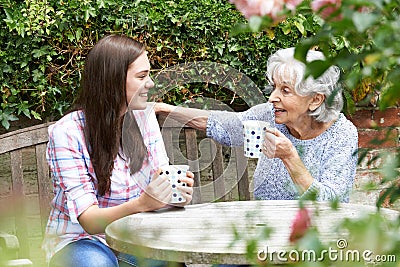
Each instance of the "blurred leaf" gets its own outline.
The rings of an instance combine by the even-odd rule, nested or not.
[[[355,110],[356,112],[356,107],[354,101],[349,93],[350,92],[344,91],[343,93],[345,100],[345,107],[344,107],[347,114],[354,114]]]
[[[383,110],[391,106],[398,104],[400,100],[400,84],[396,83],[389,86],[382,92],[380,98],[380,102],[379,106],[381,110]]]
[[[296,244],[297,249],[299,250],[303,250],[314,251],[318,256],[318,253],[324,249],[322,242],[320,241],[319,234],[317,229],[311,227],[306,233]]]
[[[311,75],[313,78],[317,78],[323,74],[332,64],[330,62],[322,60],[315,60],[307,64],[306,72],[305,73],[305,77],[307,77]]]
[[[295,48],[295,52],[294,57],[300,61],[305,63],[307,62],[306,57],[307,59],[307,54],[308,52],[314,44],[310,41],[303,41],[301,44],[296,46]]]
[[[331,207],[333,210],[337,210],[339,207],[340,202],[338,198],[336,198],[330,201]]]
[[[356,27],[358,31],[358,32],[362,32],[369,28],[369,27],[375,23],[378,18],[378,16],[370,13],[366,13],[354,12],[353,17],[353,22]]]
[[[251,16],[249,20],[249,28],[254,32],[255,32],[259,31],[263,22],[263,21],[262,17],[256,16]]]

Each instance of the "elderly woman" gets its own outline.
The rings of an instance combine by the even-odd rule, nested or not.
[[[164,103],[157,103],[155,107],[156,113],[168,114],[177,120],[187,123],[194,128],[206,130],[208,136],[225,145],[236,146],[243,146],[242,122],[248,120],[258,120],[267,121],[276,127],[267,130],[266,136],[263,144],[263,155],[259,159],[254,175],[254,197],[258,199],[285,200],[312,197],[319,201],[337,200],[348,203],[356,170],[357,158],[358,136],[356,127],[340,112],[343,105],[343,101],[339,85],[340,70],[335,66],[331,67],[317,79],[310,77],[304,80],[305,65],[294,58],[294,47],[278,51],[269,58],[267,65],[267,77],[273,89],[267,103],[261,104],[239,113],[223,111],[209,111],[171,106]],[[317,51],[309,51],[307,55],[307,62],[324,59],[322,52]]]

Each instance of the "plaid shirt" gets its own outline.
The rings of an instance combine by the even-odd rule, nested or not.
[[[115,206],[140,196],[144,188],[150,181],[157,169],[163,165],[168,165],[168,159],[156,117],[153,109],[149,107],[145,110],[133,111],[146,145],[148,152],[147,160],[144,160],[141,170],[130,176],[129,164],[118,155],[115,159],[111,179],[111,189],[103,196],[97,195],[97,182],[96,177],[85,141],[83,130],[85,119],[82,111],[75,111],[65,116],[49,128],[49,140],[47,148],[47,159],[53,174],[54,197],[51,203],[52,208],[47,225],[45,238],[43,244],[48,260],[59,250],[71,242],[84,238],[98,239],[106,244],[104,234],[92,235],[86,233],[79,223],[77,217],[90,206],[97,205],[101,208],[105,208]]]

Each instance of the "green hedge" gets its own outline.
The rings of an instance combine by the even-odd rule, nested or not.
[[[260,88],[264,88],[266,82],[264,77],[266,61],[269,54],[279,48],[293,46],[302,38],[312,35],[319,26],[314,17],[300,15],[283,22],[271,30],[258,33],[248,33],[232,34],[232,26],[246,21],[227,0],[182,0],[178,1],[150,0],[135,1],[113,0],[84,1],[80,0],[27,0],[23,1],[0,0],[1,11],[0,16],[0,67],[3,71],[0,74],[2,97],[0,112],[0,119],[3,127],[8,128],[9,122],[23,116],[36,119],[51,120],[59,118],[70,106],[79,87],[85,56],[98,39],[109,33],[122,33],[132,36],[138,40],[146,43],[154,72],[182,63],[197,61],[210,61],[225,64],[249,76]],[[186,101],[197,101],[203,97],[210,97],[239,108],[244,104],[242,100],[235,97],[231,91],[213,86],[198,84],[192,84],[178,87],[164,95],[163,101],[176,104]]]

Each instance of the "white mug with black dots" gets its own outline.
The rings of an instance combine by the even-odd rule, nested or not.
[[[270,123],[264,121],[250,120],[248,121],[243,121],[244,148],[244,156],[251,158],[259,158],[262,154],[262,146],[265,137],[266,129],[271,127]]]
[[[181,192],[176,188],[179,186],[186,186],[186,183],[182,182],[181,179],[182,177],[186,177],[186,173],[189,169],[189,165],[169,165],[161,167],[161,171],[160,175],[162,175],[166,176],[171,184],[172,188],[172,195],[170,203],[173,204],[178,203],[182,203],[186,201],[186,199],[182,196]]]

